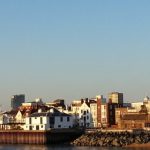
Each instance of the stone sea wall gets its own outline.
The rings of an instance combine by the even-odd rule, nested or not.
[[[71,143],[72,145],[77,146],[97,146],[110,147],[114,146],[119,147],[126,146],[134,143],[138,144],[142,144],[150,142],[150,133],[148,132],[126,132],[128,131],[120,132],[104,132],[98,131],[96,132],[90,133],[86,133],[81,136],[72,142]]]

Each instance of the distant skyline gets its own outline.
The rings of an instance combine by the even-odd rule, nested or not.
[[[0,1],[0,66],[1,70],[0,81],[0,103],[5,108],[10,108],[10,100],[12,95],[19,94],[26,94],[26,100],[32,100],[39,97],[46,101],[61,98],[65,98],[67,104],[74,99],[79,99],[83,97],[91,97],[102,94],[106,96],[111,92],[116,91],[124,93],[124,97],[125,101],[133,101],[142,100],[146,95],[150,95],[150,71],[149,67],[150,61],[150,17],[150,1],[146,0],[129,0],[123,1],[117,0],[111,1],[93,0],[78,0],[74,1],[66,0],[43,0],[29,0],[23,1],[17,0],[9,1]]]

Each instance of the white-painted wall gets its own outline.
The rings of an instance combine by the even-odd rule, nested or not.
[[[86,125],[86,127],[90,127],[90,122],[91,124],[90,120],[91,122],[91,116],[90,107],[84,102],[79,109],[79,125],[82,126]],[[84,122],[84,116],[86,118],[86,122]],[[83,113],[86,112],[86,114]]]
[[[90,105],[91,118],[90,123],[90,127],[97,127],[97,103],[93,103],[91,104]]]
[[[141,105],[143,105],[143,102],[133,102],[135,103],[131,103],[131,107],[135,108],[136,112],[139,112],[141,109]]]
[[[101,107],[101,120],[102,126],[107,124],[107,105],[106,104],[102,104]]]
[[[37,130],[36,127],[37,126],[39,126],[39,130],[48,130],[50,129],[49,116],[41,116],[43,120],[43,122],[41,125],[40,118],[40,117],[29,117],[26,118],[26,122],[24,126],[24,130],[30,130],[30,126],[32,126],[32,130]],[[73,117],[71,116],[63,116],[61,117],[63,118],[61,122],[61,118],[60,116],[56,116],[54,117],[55,119],[54,127],[52,127],[56,129],[59,128],[69,128],[73,127]],[[67,121],[67,117],[69,117],[69,121]],[[31,118],[31,125],[29,121],[30,119]]]

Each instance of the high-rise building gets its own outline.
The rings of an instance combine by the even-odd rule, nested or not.
[[[118,108],[123,107],[123,93],[113,92],[111,93],[110,93],[108,97],[109,97],[108,108],[108,120],[109,126],[115,125],[116,124],[115,119],[115,109]]]
[[[25,95],[23,94],[19,94],[21,95],[13,95],[11,98],[11,108],[14,109],[19,108],[17,107],[21,106],[21,104],[25,102]]]
[[[113,92],[109,94],[109,102],[112,103],[123,104],[123,93]]]

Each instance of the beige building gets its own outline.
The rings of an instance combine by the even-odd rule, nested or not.
[[[123,93],[113,92],[109,94],[109,103],[116,103],[119,104],[117,103],[122,104],[123,102]]]
[[[123,115],[127,114],[128,108],[116,108],[115,111],[115,121],[118,128],[121,128],[121,118],[122,120]]]
[[[92,103],[90,104],[91,116],[91,125],[89,126],[93,127],[97,127],[97,103],[95,102],[96,103]]]

